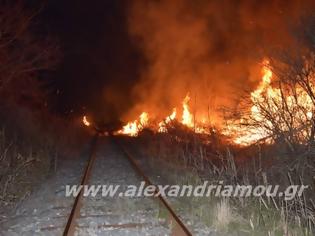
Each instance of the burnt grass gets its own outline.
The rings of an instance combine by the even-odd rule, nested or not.
[[[130,147],[136,147],[141,150],[143,156],[163,162],[165,166],[171,166],[182,171],[190,171],[197,173],[199,180],[214,183],[222,181],[227,185],[280,185],[280,190],[284,190],[291,185],[308,185],[309,187],[301,197],[296,197],[290,201],[286,201],[280,197],[269,197],[254,199],[228,199],[231,203],[241,214],[244,218],[248,220],[253,212],[266,210],[273,215],[278,215],[279,218],[271,220],[270,224],[274,224],[278,220],[283,226],[278,232],[282,235],[313,235],[314,231],[315,215],[315,157],[315,148],[306,148],[302,145],[297,145],[294,152],[283,143],[277,143],[269,144],[259,143],[249,146],[244,147],[235,145],[229,141],[227,137],[214,132],[209,135],[197,134],[184,127],[178,126],[174,127],[168,127],[168,133],[155,133],[148,129],[144,129],[137,138],[126,141]],[[267,218],[270,218],[270,214],[265,217],[263,213],[258,213],[258,226],[264,229],[266,233],[270,233]],[[301,230],[290,234],[289,228],[294,229],[298,228]],[[258,208],[255,210],[249,210],[247,209]]]

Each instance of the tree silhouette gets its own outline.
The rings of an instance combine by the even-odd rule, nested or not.
[[[32,29],[34,19],[39,11],[32,11],[26,8],[22,1],[5,1],[0,8],[0,97],[2,103],[20,102],[33,103],[39,102],[42,98],[43,94],[40,87],[40,82],[38,78],[39,72],[52,69],[56,66],[60,57],[60,52],[58,48],[58,44],[48,36],[36,35]]]

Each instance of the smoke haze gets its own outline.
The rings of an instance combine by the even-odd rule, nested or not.
[[[139,0],[132,3],[128,12],[128,29],[134,43],[144,54],[148,63],[141,72],[141,78],[132,90],[136,105],[125,115],[129,119],[138,115],[142,111],[146,111],[159,118],[171,113],[173,107],[180,107],[184,97],[189,93],[191,98],[191,105],[198,115],[206,114],[209,106],[212,119],[217,120],[219,115],[217,111],[221,106],[235,106],[242,91],[246,88],[254,88],[261,77],[259,64],[270,52],[280,48],[285,48],[297,43],[291,29],[298,24],[301,17],[308,14],[308,9],[314,9],[314,4],[309,1],[211,1],[168,0],[152,1]]]

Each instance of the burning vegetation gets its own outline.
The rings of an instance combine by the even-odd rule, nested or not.
[[[295,149],[297,145],[312,145],[314,133],[314,84],[315,80],[314,76],[314,56],[311,52],[311,55],[302,59],[299,69],[290,65],[290,71],[283,72],[283,69],[277,69],[278,76],[273,75],[273,69],[267,60],[264,61],[262,70],[263,76],[262,80],[257,89],[250,93],[250,102],[251,106],[242,114],[241,118],[232,121],[228,121],[227,127],[228,133],[233,133],[235,137],[235,142],[241,144],[251,144],[259,141],[263,141],[268,143],[273,142],[283,142],[287,144],[291,150]]]
[[[262,76],[261,81],[256,89],[250,93],[249,102],[246,101],[246,107],[241,110],[238,115],[240,117],[236,119],[229,118],[219,127],[222,133],[231,138],[234,143],[244,146],[259,142],[265,142],[269,143],[283,137],[285,141],[292,146],[292,142],[301,143],[310,141],[313,127],[312,123],[313,121],[314,101],[313,97],[314,85],[314,75],[311,67],[310,62],[306,62],[302,71],[302,76],[307,76],[307,78],[303,78],[299,74],[294,81],[283,81],[273,75],[272,68],[268,60],[263,60],[261,72]],[[214,128],[207,117],[197,117],[191,110],[189,93],[183,100],[181,110],[174,108],[171,114],[161,121],[151,120],[150,117],[158,117],[154,114],[152,115],[145,111],[142,112],[138,119],[128,123],[120,130],[115,134],[120,134],[132,136],[137,136],[144,128],[148,128],[155,132],[167,132],[168,123],[176,122],[196,133],[203,134],[210,134]],[[309,60],[314,60],[313,55]],[[82,121],[86,123],[87,119]]]
[[[171,114],[161,121],[155,123],[151,122],[150,124],[149,114],[146,112],[142,112],[138,119],[132,122],[128,122],[122,129],[117,132],[117,134],[122,134],[132,136],[136,136],[145,128],[151,128],[155,132],[167,132],[167,124],[171,123],[176,121],[190,129],[196,131],[196,133],[207,133],[206,129],[198,125],[193,115],[190,110],[189,104],[190,98],[189,94],[187,94],[182,103],[182,114],[181,119],[177,119],[177,108],[174,108]]]

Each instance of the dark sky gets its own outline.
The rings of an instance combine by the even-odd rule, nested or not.
[[[125,1],[105,0],[96,0],[92,1],[78,0],[48,0],[38,18],[41,29],[59,40],[63,57],[61,62],[56,72],[52,76],[52,85],[56,90],[59,89],[61,93],[53,96],[54,104],[54,108],[60,112],[64,113],[73,109],[75,113],[80,113],[83,106],[86,106],[88,111],[92,113],[103,114],[109,114],[112,116],[119,116],[119,112],[129,107],[130,103],[130,89],[135,82],[139,77],[139,66],[143,64],[142,57],[131,41],[128,35],[126,10],[128,6]],[[116,99],[107,99],[112,96]],[[35,1],[34,6],[39,2]]]

